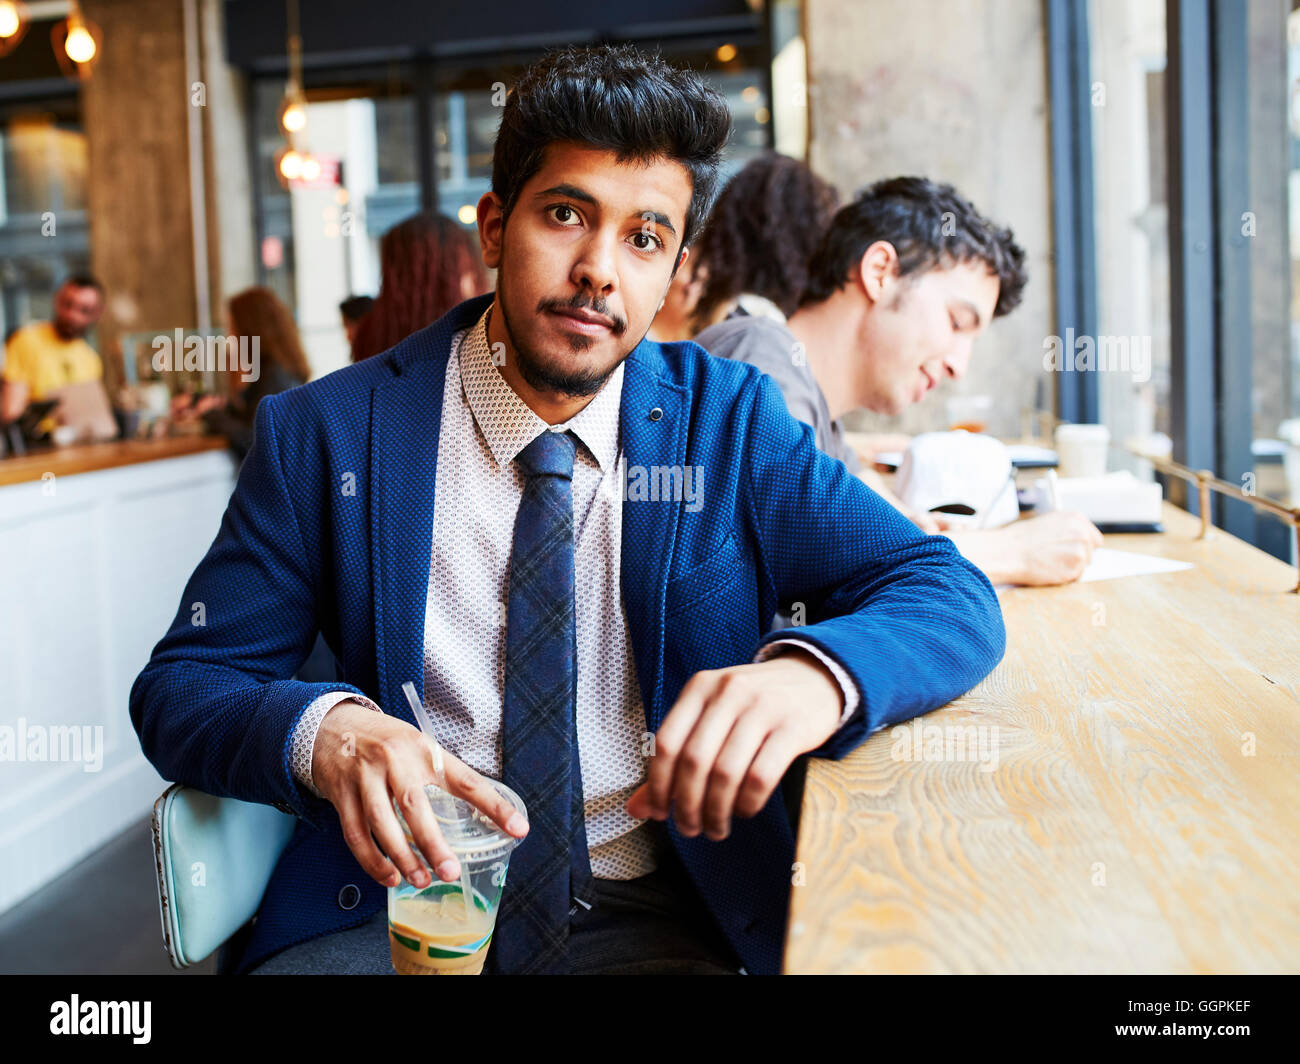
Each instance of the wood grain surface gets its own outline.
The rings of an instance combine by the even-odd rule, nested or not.
[[[1219,530],[1197,542],[1198,521],[1167,504],[1165,535],[1106,537],[1107,546],[1191,561],[1193,570],[1047,588],[1013,588],[1000,593],[1009,638],[1005,660],[972,693],[897,730],[885,728],[844,759],[809,761],[784,961],[788,973],[1297,972],[1300,968],[1300,600],[1294,569]],[[903,744],[920,727],[932,746]]]
[[[121,466],[221,449],[228,445],[224,436],[202,436],[193,435],[153,440],[129,440],[79,445],[43,450],[28,455],[0,460],[0,486],[39,481],[47,471],[62,476],[114,468]]]

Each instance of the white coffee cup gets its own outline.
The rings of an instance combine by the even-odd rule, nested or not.
[[[1063,477],[1088,477],[1101,476],[1106,473],[1110,432],[1104,424],[1060,424],[1055,431],[1055,443],[1058,456],[1058,474]]]

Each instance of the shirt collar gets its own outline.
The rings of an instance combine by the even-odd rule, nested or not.
[[[485,328],[490,307],[465,334],[459,348],[459,364],[462,386],[473,416],[498,466],[506,466],[543,431],[551,428],[572,431],[592,455],[603,474],[613,468],[618,455],[621,395],[625,364],[621,362],[594,398],[575,416],[561,425],[552,427],[531,410],[505,380],[493,360]]]

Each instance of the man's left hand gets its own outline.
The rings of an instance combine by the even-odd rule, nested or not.
[[[657,732],[647,780],[627,801],[627,813],[638,818],[667,819],[670,803],[679,832],[690,838],[703,832],[717,842],[729,835],[732,815],[752,817],[763,808],[795,758],[822,745],[836,731],[844,706],[844,693],[831,671],[810,652],[792,646],[764,662],[700,672],[691,677]]]

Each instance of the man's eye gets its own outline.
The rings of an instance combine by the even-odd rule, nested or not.
[[[568,224],[571,220],[576,220],[578,217],[577,212],[570,206],[566,204],[559,204],[548,208],[555,220],[563,224]]]
[[[655,236],[642,230],[634,234],[632,238],[634,242],[638,240],[643,240],[648,242],[643,244],[639,243],[635,245],[639,250],[650,250],[662,247],[662,242]]]

